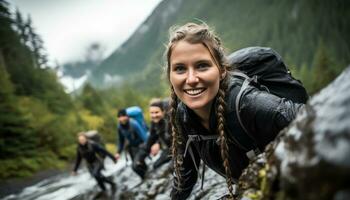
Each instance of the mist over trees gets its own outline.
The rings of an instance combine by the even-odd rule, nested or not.
[[[105,49],[101,44],[97,42],[92,42],[86,49],[85,55],[84,55],[82,59],[74,62],[69,62],[62,65],[61,70],[63,71],[63,75],[72,77],[73,78],[79,78],[85,75],[94,70],[100,64],[103,59],[103,56]]]

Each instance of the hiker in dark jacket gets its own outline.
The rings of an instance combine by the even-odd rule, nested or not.
[[[251,158],[263,151],[265,146],[276,137],[280,130],[287,126],[295,117],[302,105],[258,89],[253,86],[249,85],[242,95],[238,105],[239,109],[236,114],[236,97],[241,89],[243,80],[232,75],[218,37],[204,24],[200,25],[190,23],[176,29],[171,35],[167,50],[167,74],[171,87],[171,94],[170,113],[172,129],[172,151],[175,171],[175,175],[171,195],[172,199],[186,199],[190,194],[197,180],[200,160],[216,172],[226,178],[229,191],[229,196],[233,196],[233,184],[239,177]],[[251,145],[256,144],[256,149],[247,149],[236,139],[238,135],[247,137],[247,134],[253,139]],[[245,132],[238,119],[237,113],[240,115],[240,119],[248,133]]]
[[[115,191],[115,183],[114,183],[110,180],[104,176],[103,176],[101,172],[104,167],[104,157],[107,156],[111,159],[112,159],[115,164],[116,160],[112,154],[111,154],[100,145],[92,141],[88,140],[84,133],[79,133],[78,138],[77,156],[74,168],[72,174],[75,175],[82,160],[83,159],[86,161],[87,167],[91,175],[94,177],[102,191],[103,191],[107,190],[104,184],[105,182],[110,184],[113,191],[114,189]]]
[[[157,168],[171,160],[170,152],[171,142],[171,137],[169,129],[169,123],[167,115],[167,111],[168,103],[159,99],[155,99],[151,101],[149,110],[151,119],[150,135],[145,146],[140,149],[136,157],[136,161],[134,163],[134,169],[143,177],[146,172],[147,168],[145,163],[145,159],[149,154],[156,155],[161,147],[162,151],[160,157],[155,161],[153,165],[153,169],[157,169]]]

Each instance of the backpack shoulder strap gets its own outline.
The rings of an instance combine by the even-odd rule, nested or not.
[[[249,78],[245,78],[241,87],[235,101],[235,109],[238,120],[241,126],[245,132],[249,135],[249,133],[245,126],[244,125],[240,116],[240,106],[239,108],[241,98],[242,98],[243,93],[248,87],[252,81],[251,78],[247,77]]]
[[[128,130],[131,134],[135,132],[134,123],[137,123],[135,119],[131,118],[129,118],[129,126]]]
[[[199,166],[196,164],[194,156],[193,151],[190,145],[193,141],[197,141],[197,142],[205,140],[216,140],[217,142],[218,136],[219,135],[188,135],[188,140],[187,140],[185,149],[184,156],[185,157],[187,153],[187,151],[189,152],[192,160],[194,164],[196,170],[199,175]],[[204,182],[205,170],[205,164],[206,163],[202,162],[203,164],[202,175],[200,176],[202,180],[201,181],[201,189],[203,189]]]
[[[246,153],[247,157],[251,160],[255,158],[257,155],[261,153],[260,149],[259,149],[257,144],[254,138],[247,129],[244,125],[242,119],[240,115],[240,103],[242,96],[244,92],[252,82],[255,83],[257,83],[257,77],[255,76],[251,78],[250,78],[246,75],[242,73],[238,72],[240,77],[244,77],[245,78],[238,94],[235,100],[235,110],[238,121],[240,125],[248,137],[245,137],[251,145],[243,145],[246,147],[252,146]],[[245,75],[246,76],[241,76],[241,74]],[[242,140],[237,141],[240,142],[244,140]]]

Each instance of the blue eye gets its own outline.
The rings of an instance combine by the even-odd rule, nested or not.
[[[173,71],[175,71],[177,73],[183,73],[187,70],[186,69],[185,67],[181,65],[178,65],[174,67]]]
[[[200,70],[205,70],[211,66],[207,63],[203,63],[205,62],[197,64],[197,68]]]

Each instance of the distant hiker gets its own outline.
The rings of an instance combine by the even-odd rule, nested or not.
[[[169,123],[167,113],[168,105],[168,101],[163,101],[160,99],[155,99],[150,103],[149,112],[151,118],[151,122],[150,135],[145,146],[139,150],[134,163],[133,162],[133,167],[136,172],[143,178],[146,172],[147,168],[144,160],[149,154],[156,155],[161,147],[162,151],[159,158],[155,161],[153,165],[153,169],[156,169],[165,163],[171,160],[170,152],[171,142],[171,137],[169,127]]]
[[[132,118],[128,116],[126,109],[122,109],[118,111],[118,123],[119,121],[118,128],[118,151],[115,156],[117,160],[120,158],[120,154],[121,154],[125,147],[125,143],[127,143],[127,151],[129,152],[130,156],[133,161],[135,156],[142,144],[144,144],[147,140],[148,135],[146,131],[137,121]]]
[[[281,60],[280,56],[269,48],[252,48],[234,55],[232,63],[241,64],[239,69],[244,71],[244,67],[250,67],[246,74],[240,73],[236,69],[232,70],[227,62],[220,40],[205,24],[198,25],[193,23],[189,23],[172,31],[166,53],[167,63],[167,76],[171,86],[171,94],[170,113],[172,129],[172,152],[174,161],[175,175],[171,195],[172,199],[186,199],[190,194],[197,180],[200,160],[219,174],[226,178],[230,196],[233,196],[233,184],[239,177],[251,159],[264,150],[265,146],[276,137],[280,130],[285,127],[295,118],[296,114],[308,97],[305,90],[299,82],[291,77],[286,67]],[[261,79],[266,81],[266,85],[259,85]],[[250,72],[257,72],[254,76],[248,77]],[[277,86],[277,92],[275,93],[273,86]],[[277,96],[280,89],[283,95]],[[288,94],[291,98],[287,99]]]
[[[75,165],[72,174],[75,175],[80,164],[82,159],[86,160],[87,167],[91,175],[94,177],[102,191],[103,191],[107,190],[104,184],[105,182],[111,185],[112,190],[115,190],[115,183],[110,180],[101,173],[101,172],[104,168],[104,157],[108,156],[109,158],[113,160],[114,163],[116,163],[116,160],[113,155],[109,153],[106,149],[99,144],[93,141],[88,139],[84,132],[82,132],[78,134],[78,139],[77,156]]]

